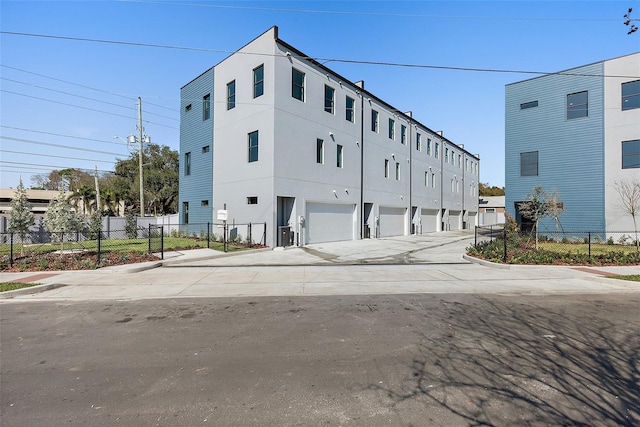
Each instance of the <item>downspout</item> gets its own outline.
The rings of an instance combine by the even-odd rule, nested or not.
[[[364,87],[364,82],[362,82],[362,86],[360,92],[359,90],[361,104],[360,131],[360,219],[359,236],[362,241],[364,234],[365,221],[364,202],[364,97],[363,93]]]
[[[413,234],[412,229],[414,218],[413,219],[412,192],[412,153],[413,149],[412,132],[412,122],[411,118],[413,113],[410,111],[406,113],[409,118],[408,122],[409,128],[408,149],[409,148],[409,206],[409,215],[410,219],[409,226],[409,235]]]

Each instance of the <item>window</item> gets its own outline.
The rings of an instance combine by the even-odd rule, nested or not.
[[[394,120],[390,118],[389,121],[389,130],[388,135],[389,139],[395,139],[395,122]]]
[[[184,156],[184,174],[185,176],[189,176],[191,173],[191,152],[187,152]]]
[[[182,211],[182,223],[184,224],[188,224],[189,222],[189,202],[183,202]]]
[[[625,169],[636,168],[640,168],[640,139],[636,140],[624,141],[622,143],[622,168]]]
[[[445,155],[444,160],[445,158],[445,163],[449,163],[449,150],[446,146],[445,148]]]
[[[431,156],[431,139],[429,138],[427,138],[427,148],[426,146],[427,155]]]
[[[189,104],[185,106],[185,112],[187,112],[191,111],[192,107],[192,104]]]
[[[403,145],[406,144],[406,131],[407,129],[405,125],[401,125],[401,142]]]
[[[319,165],[324,163],[324,141],[321,139],[317,139],[316,150],[316,161]]]
[[[378,133],[379,131],[379,115],[377,111],[372,109],[371,114],[371,130],[374,132]]]
[[[208,145],[203,147],[202,148],[202,153],[204,154],[210,152],[210,146]]]
[[[457,164],[459,168],[462,168],[462,158],[461,154],[458,154],[458,159]]]
[[[400,180],[400,164],[401,163],[397,162],[395,164],[395,178],[396,180]]]
[[[431,177],[432,188],[435,188],[436,186],[436,176],[435,172],[432,172]]]
[[[334,105],[335,89],[327,85],[325,85],[325,95],[324,108],[325,112],[327,112],[333,114],[334,112]]]
[[[354,122],[355,117],[355,113],[354,109],[355,105],[355,101],[352,97],[346,96],[346,115],[345,117],[347,121]]]
[[[633,109],[640,108],[640,79],[635,81],[628,82],[626,83],[622,83],[622,110],[628,110]]]
[[[248,162],[254,162],[258,161],[258,131],[255,131],[248,134]]]
[[[526,152],[520,153],[520,166],[521,176],[538,176],[538,151],[534,151],[532,152]]]
[[[258,204],[258,197],[256,196],[251,196],[247,197],[247,204],[251,205],[255,205]]]
[[[495,213],[495,208],[485,208],[485,212],[488,213]]]
[[[427,187],[429,186],[429,172],[425,171],[424,178],[424,186]]]
[[[201,200],[201,207],[205,207],[209,206],[209,201],[207,200]]]
[[[417,151],[421,151],[422,146],[421,145],[421,135],[422,134],[418,133],[416,135],[416,149]]]
[[[206,120],[210,119],[210,94],[208,94],[203,97],[203,121]]]
[[[533,101],[522,103],[520,105],[520,109],[522,110],[531,108],[538,107],[538,101],[536,100],[534,101]]]
[[[451,179],[451,191],[452,193],[455,192],[455,183],[454,179]]]
[[[227,84],[227,110],[229,110],[235,108],[235,79]]]
[[[305,74],[302,72],[292,67],[292,97],[299,100],[304,102],[304,90]]]
[[[253,70],[253,97],[256,98],[264,94],[264,65],[261,65]]]
[[[567,95],[567,102],[566,106],[567,110],[566,115],[567,120],[584,117],[588,117],[588,92],[586,91],[580,92]]]
[[[384,164],[384,174],[385,178],[389,178],[389,160],[387,159],[385,159]]]
[[[337,145],[337,154],[336,165],[338,168],[342,168],[343,166],[343,146],[341,145]]]
[[[440,158],[439,157],[439,143],[436,142],[435,144],[434,153],[436,159]]]

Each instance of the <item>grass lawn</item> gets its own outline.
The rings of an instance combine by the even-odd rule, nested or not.
[[[20,289],[35,286],[41,284],[39,283],[30,283],[10,282],[0,282],[0,292],[2,292]]]
[[[584,243],[567,243],[545,242],[539,242],[539,248],[551,252],[562,253],[589,254],[589,245]],[[591,255],[600,255],[613,252],[631,253],[636,252],[636,247],[633,245],[617,245],[597,244],[591,243]]]
[[[640,282],[640,275],[621,275],[617,276],[613,276],[612,278],[616,279],[623,280],[631,281]]]

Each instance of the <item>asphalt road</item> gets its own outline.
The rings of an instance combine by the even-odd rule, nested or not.
[[[134,426],[250,425],[473,426],[477,425],[520,426],[572,425],[633,426],[640,424],[640,294],[615,294],[548,296],[404,295],[241,298],[79,302],[23,302],[1,305],[0,347],[1,373],[0,407],[3,426],[119,425]]]

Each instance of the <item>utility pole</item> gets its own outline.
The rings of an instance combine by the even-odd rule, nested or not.
[[[142,102],[141,97],[138,97],[138,119],[139,141],[139,163],[140,199],[140,216],[144,218],[144,204],[143,181],[143,137],[142,114]]]

